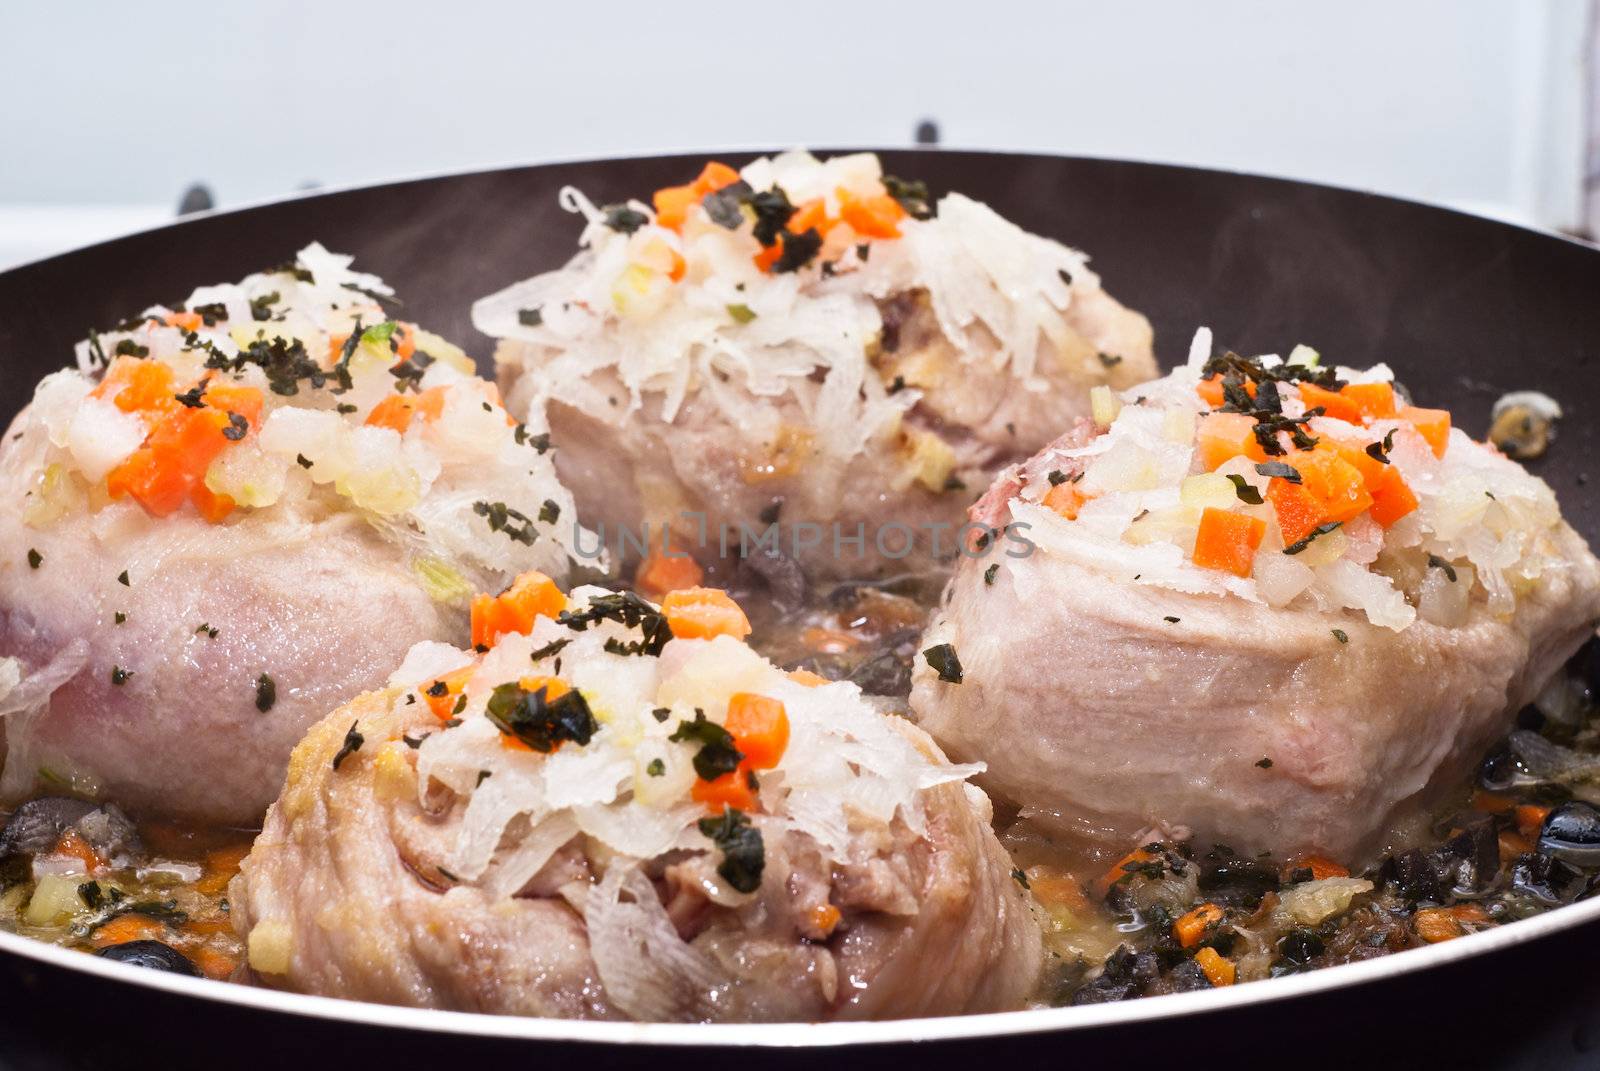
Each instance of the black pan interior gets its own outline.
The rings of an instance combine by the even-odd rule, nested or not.
[[[1298,341],[1314,345],[1329,359],[1355,366],[1388,360],[1421,404],[1448,407],[1475,436],[1483,434],[1494,398],[1511,389],[1543,389],[1568,408],[1558,444],[1535,469],[1554,486],[1571,521],[1593,542],[1600,542],[1600,515],[1582,485],[1600,434],[1583,405],[1600,386],[1600,251],[1570,241],[1428,206],[1309,184],[1180,167],[1030,155],[925,150],[882,153],[887,171],[983,199],[1026,228],[1086,249],[1113,294],[1152,318],[1163,364],[1181,361],[1196,325],[1212,325],[1219,344],[1245,352],[1285,352]],[[556,192],[571,183],[602,205],[692,178],[704,157],[681,156],[535,166],[411,181],[315,196],[199,218],[0,273],[0,422],[25,403],[38,377],[69,360],[73,341],[158,301],[179,301],[196,285],[228,280],[285,260],[311,239],[357,256],[357,266],[384,276],[407,302],[402,314],[458,341],[483,360],[491,346],[468,322],[470,301],[509,282],[558,265],[572,254],[580,222],[557,207]]]
[[[1422,404],[1449,407],[1470,433],[1482,435],[1493,399],[1510,389],[1543,389],[1568,408],[1556,445],[1534,468],[1554,486],[1570,519],[1592,542],[1600,543],[1600,513],[1583,486],[1600,434],[1586,407],[1600,383],[1600,251],[1554,237],[1418,204],[1300,183],[1193,169],[1112,161],[945,151],[882,153],[888,171],[985,200],[1024,227],[1089,250],[1111,293],[1152,318],[1163,364],[1182,360],[1196,325],[1213,326],[1219,343],[1244,352],[1283,352],[1302,340],[1342,364],[1391,363]],[[177,301],[199,284],[228,280],[285,260],[313,238],[386,278],[407,302],[403,314],[464,344],[482,360],[491,348],[468,322],[472,299],[567,259],[580,227],[555,204],[558,189],[572,183],[603,204],[690,179],[704,157],[684,156],[528,167],[389,184],[198,218],[0,273],[0,425],[26,403],[39,376],[68,362],[74,341],[157,301]],[[839,1067],[916,1059],[965,1066],[987,1056],[1015,1061],[1213,1051],[1235,1066],[1494,1065],[1529,1058],[1582,1066],[1596,1036],[1593,952],[1600,933],[1592,926],[1489,957],[1338,994],[1184,1021],[1147,1023],[1095,1032],[983,1040],[916,1051],[874,1048],[824,1057]],[[14,1024],[0,1050],[16,1066],[101,1066],[160,1050],[167,1066],[213,1065],[217,1053],[236,1066],[266,1066],[336,1052],[418,1062],[476,1054],[500,1062],[526,1050],[508,1043],[390,1032],[311,1019],[281,1027],[271,1014],[214,1006],[82,978],[15,957],[0,957],[0,995]],[[571,1046],[558,1051],[595,1067],[728,1058],[643,1048],[626,1053]],[[817,1055],[800,1050],[765,1055],[772,1066],[813,1065]],[[86,1014],[100,1027],[79,1029]]]

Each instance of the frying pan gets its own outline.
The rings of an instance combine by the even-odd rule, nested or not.
[[[636,1067],[751,1060],[767,1067],[933,1062],[1102,1060],[1235,1066],[1600,1066],[1600,901],[1592,901],[1429,948],[1259,984],[1091,1007],[890,1023],[722,1027],[579,1023],[397,1009],[284,994],[159,974],[0,934],[0,1057],[9,1066],[282,1066],[290,1061],[403,1061],[406,1066],[486,1060]],[[1338,364],[1388,362],[1424,404],[1448,406],[1470,434],[1483,435],[1493,401],[1507,390],[1542,389],[1568,408],[1555,447],[1534,469],[1554,487],[1573,526],[1600,545],[1600,512],[1585,485],[1600,433],[1585,404],[1600,394],[1600,251],[1572,241],[1429,206],[1318,185],[1182,167],[1036,155],[928,150],[882,152],[886,170],[984,200],[1024,227],[1088,250],[1113,295],[1150,316],[1164,365],[1180,360],[1197,325],[1211,325],[1219,342],[1242,352],[1283,352],[1304,341]],[[704,154],[544,165],[440,176],[277,201],[237,211],[208,214],[0,273],[0,426],[25,404],[38,377],[62,365],[86,330],[287,259],[314,238],[388,280],[406,302],[403,314],[487,357],[491,343],[469,324],[472,299],[562,262],[572,253],[580,221],[557,208],[556,191],[572,183],[602,204],[682,181],[696,171]]]

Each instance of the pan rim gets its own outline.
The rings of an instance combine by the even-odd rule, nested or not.
[[[1063,153],[997,148],[965,148],[954,145],[918,146],[765,147],[736,145],[682,151],[591,156],[555,157],[531,161],[509,161],[492,165],[419,171],[375,181],[338,184],[247,200],[231,207],[204,210],[176,217],[165,223],[119,233],[98,241],[27,260],[0,270],[0,278],[123,240],[143,237],[189,224],[287,204],[421,183],[551,167],[568,167],[681,158],[690,161],[720,154],[771,155],[800,147],[821,156],[866,152],[875,153],[923,152],[934,155],[1022,158],[1047,161],[1120,164],[1166,171],[1219,176],[1359,197],[1443,213],[1490,226],[1518,230],[1590,252],[1600,252],[1600,243],[1537,225],[1482,215],[1449,205],[1352,186],[1288,177],[1264,172],[1164,161],[1081,153]]]
[[[1533,941],[1600,919],[1600,898],[1561,907],[1540,915],[1437,944],[1255,983],[1085,1006],[877,1021],[728,1024],[589,1021],[439,1010],[295,993],[244,984],[170,974],[98,957],[0,930],[0,955],[17,956],[60,969],[166,993],[255,1010],[351,1024],[451,1036],[486,1037],[516,1041],[610,1045],[784,1049],[832,1049],[850,1046],[948,1042],[1085,1030],[1177,1018],[1284,1001],[1423,972]]]

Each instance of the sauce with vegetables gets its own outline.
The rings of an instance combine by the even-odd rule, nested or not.
[[[1000,836],[1014,863],[1013,876],[1039,903],[1049,961],[1037,999],[1040,1005],[1086,1004],[1250,982],[1436,943],[1540,913],[1589,896],[1600,881],[1600,801],[1599,650],[1592,643],[1519,719],[1515,733],[1483,760],[1476,785],[1463,786],[1454,803],[1371,867],[1352,871],[1343,859],[1242,857],[1223,844],[1200,846],[1155,838],[1119,859],[1052,838],[1015,814],[996,811]],[[81,951],[219,979],[233,977],[244,956],[228,912],[227,887],[255,831],[129,821],[113,808],[43,796],[14,811],[0,840],[0,927]],[[753,646],[785,668],[850,680],[902,710],[921,628],[937,603],[941,578],[922,575],[809,589],[768,563],[737,578],[735,596],[752,611]],[[474,625],[516,611],[521,592],[509,604],[479,607]],[[698,580],[647,562],[640,580]]]

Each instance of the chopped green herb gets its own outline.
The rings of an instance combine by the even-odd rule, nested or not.
[[[947,683],[960,684],[963,679],[963,670],[953,644],[946,643],[933,646],[923,651],[923,655],[929,666],[936,671],[939,680]]]
[[[1047,479],[1052,487],[1061,485],[1066,482],[1068,478],[1065,473],[1059,470],[1053,470],[1049,472]]]
[[[905,180],[892,175],[884,174],[881,180],[888,195],[898,202],[913,219],[924,220],[932,218],[936,213],[936,206],[930,197],[926,183],[920,180],[912,181]]]
[[[332,759],[332,769],[337,770],[343,761],[362,747],[365,741],[364,737],[358,730],[358,721],[352,723],[346,733],[340,748]]]
[[[134,671],[128,671],[123,669],[119,666],[113,666],[110,677],[112,685],[121,687],[134,675]]]
[[[1450,562],[1430,552],[1428,556],[1428,567],[1442,570],[1451,583],[1455,583],[1458,578],[1457,571]]]
[[[722,726],[707,719],[703,711],[697,708],[693,722],[681,721],[668,738],[672,742],[697,743],[701,744],[692,761],[697,774],[702,781],[712,781],[737,769],[744,756],[735,746],[732,735]]]
[[[987,567],[984,573],[984,581],[986,585],[993,585],[999,568],[999,563],[993,563]]]
[[[1099,352],[1098,358],[1102,365],[1108,369],[1114,367],[1123,361],[1123,357],[1102,352]]]
[[[1330,631],[1335,639],[1341,644],[1347,644],[1349,640],[1348,634],[1341,629],[1335,628]]]
[[[1391,429],[1384,437],[1382,442],[1374,442],[1366,446],[1365,452],[1379,462],[1386,465],[1390,463],[1389,454],[1392,449],[1395,430]]]
[[[1174,624],[1179,623],[1181,619],[1176,616],[1165,616],[1163,620],[1168,623]]]
[[[822,245],[822,237],[814,226],[797,235],[786,232],[782,245],[782,252],[772,266],[772,271],[777,274],[790,273],[800,270],[812,261],[820,250]]]
[[[1283,554],[1294,555],[1301,553],[1316,539],[1337,529],[1342,526],[1342,522],[1335,521],[1325,523],[1318,526],[1301,539],[1284,548]]]
[[[561,510],[559,504],[547,498],[542,504],[538,517],[539,522],[547,524],[555,524],[559,517]]]
[[[43,563],[43,556],[35,548],[30,548],[27,554],[27,559],[30,569],[37,570]]]
[[[1263,498],[1258,490],[1240,475],[1236,474],[1230,474],[1226,477],[1235,487],[1236,495],[1240,501],[1250,505],[1259,505],[1263,503]]]
[[[273,679],[265,673],[260,674],[256,683],[256,692],[255,705],[259,712],[265,713],[271,710],[276,701],[276,685]]]
[[[530,692],[514,681],[495,687],[485,708],[489,720],[504,734],[520,741],[537,752],[548,754],[566,740],[585,747],[600,728],[581,692],[575,689],[565,692],[554,700],[549,699],[547,685]]]
[[[131,586],[128,570],[124,570],[118,575],[117,580],[119,583],[125,586]]]
[[[313,467],[313,462],[304,455],[302,454],[297,454],[296,459],[297,464],[306,469]]]
[[[632,234],[649,222],[649,216],[625,204],[615,204],[603,207],[603,224],[612,230],[624,234]]]
[[[701,197],[701,204],[711,221],[726,229],[737,230],[747,219],[741,207],[750,202],[754,194],[749,184],[741,179]]]
[[[757,314],[745,304],[730,304],[725,307],[729,315],[738,324],[746,324],[757,318]]]
[[[114,623],[118,625],[125,623],[127,619],[127,613],[120,611],[114,612]]]
[[[1023,889],[1030,889],[1031,887],[1029,880],[1025,872],[1020,868],[1013,868],[1011,872],[1012,877]]]
[[[572,642],[570,638],[563,637],[553,641],[533,651],[530,655],[530,660],[536,662],[558,654],[568,645]],[[443,682],[438,682],[441,686]]]
[[[1273,767],[1273,760],[1268,757],[1263,757],[1257,761],[1254,765],[1263,769],[1269,769]]]
[[[533,525],[533,520],[514,508],[509,507],[503,502],[492,502],[480,501],[474,503],[472,508],[476,514],[485,518],[491,531],[503,533],[509,540],[527,545],[533,544],[539,536]]]
[[[646,768],[647,775],[653,777],[659,777],[664,775],[665,771],[664,761],[659,758],[655,758],[649,763]]]
[[[752,892],[759,887],[764,867],[764,844],[760,831],[754,828],[747,816],[736,808],[726,808],[721,817],[701,819],[698,823],[698,830],[714,843],[723,857],[716,871],[736,890],[745,893]]]
[[[1286,463],[1273,461],[1255,464],[1255,469],[1258,474],[1272,478],[1279,478],[1293,484],[1302,484],[1302,477],[1299,471]]]
[[[518,310],[517,317],[518,321],[522,326],[535,327],[542,325],[543,320],[541,307]]]

